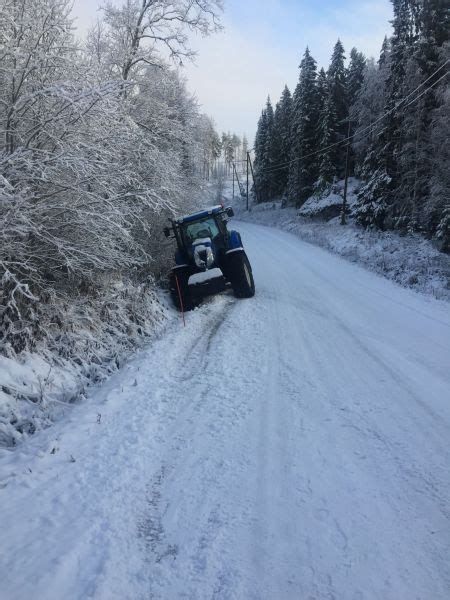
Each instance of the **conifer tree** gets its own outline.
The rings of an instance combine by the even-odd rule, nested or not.
[[[355,143],[356,151],[361,153],[362,163],[359,170],[363,183],[358,194],[355,212],[356,220],[365,227],[383,229],[387,206],[387,198],[391,181],[387,171],[387,158],[386,145],[381,136],[386,128],[382,124],[381,135],[379,127],[373,131],[366,132],[367,125],[377,121],[384,111],[386,103],[385,91],[390,72],[390,45],[385,38],[382,47],[378,64],[378,68],[371,72],[367,70],[365,74],[364,91],[365,95],[361,99],[361,106],[357,107],[358,113],[356,114],[358,122],[355,132]],[[359,129],[364,131],[365,138],[360,139],[358,135]],[[360,143],[363,147],[358,150]]]
[[[350,55],[350,62],[347,74],[347,97],[349,117],[351,119],[352,108],[357,101],[364,79],[364,75],[366,63],[366,59],[363,53],[359,52],[356,48],[352,48]],[[355,171],[355,154],[351,145],[350,147],[349,158],[349,175],[353,175]],[[346,131],[354,132],[354,124],[350,121],[352,127]]]
[[[335,133],[335,141],[343,140],[347,137],[348,125],[347,72],[345,66],[345,53],[344,48],[339,38],[336,43],[332,54],[331,61],[327,74],[328,79],[330,99],[329,114],[330,116],[334,111],[336,120],[333,127],[328,133],[331,139],[333,133]],[[334,152],[333,160],[337,177],[341,179],[344,175],[345,163],[345,155],[344,146],[338,146]]]
[[[336,176],[336,148],[331,146],[336,142],[338,135],[336,128],[336,112],[333,97],[330,93],[327,80],[325,88],[325,95],[324,102],[318,123],[318,138],[320,142],[319,150],[321,150],[319,157],[319,177],[316,186],[316,190],[320,195],[329,190]]]
[[[396,159],[397,175],[391,191],[389,211],[392,226],[403,229],[419,231],[429,236],[436,236],[442,249],[449,249],[448,202],[450,195],[450,181],[448,175],[448,146],[449,118],[448,80],[445,65],[450,56],[450,13],[447,3],[440,0],[410,2],[410,35],[402,85],[398,94],[402,99],[427,81],[426,85],[417,101],[405,107],[398,116],[400,135],[394,151]]]
[[[352,150],[355,156],[355,173],[360,174],[363,163],[368,151],[372,144],[377,141],[378,135],[378,129],[366,129],[372,124],[379,120],[383,113],[385,100],[385,87],[388,68],[386,62],[390,60],[387,54],[383,61],[376,64],[373,59],[368,59],[364,72],[363,82],[355,102],[350,109],[350,116],[352,123],[352,132],[354,136],[352,143]]]
[[[257,190],[261,190],[262,184],[263,171],[265,168],[265,152],[267,133],[267,116],[266,109],[263,109],[260,117],[258,121],[257,130],[255,138],[254,150],[255,154],[254,165],[254,169],[255,177],[254,186]]]
[[[274,193],[274,172],[269,170],[275,163],[275,158],[273,154],[274,111],[269,97],[259,120],[257,132],[255,140],[255,191],[259,201],[265,201],[271,199]]]
[[[349,108],[355,103],[363,82],[366,63],[366,59],[363,53],[359,52],[356,48],[352,48],[350,55],[350,62],[347,74],[347,100]]]
[[[317,109],[320,116],[323,112],[323,111],[328,94],[328,88],[329,90],[328,83],[326,73],[324,69],[325,68],[321,68],[318,74],[317,79]]]
[[[389,208],[386,215],[388,228],[395,227],[397,218],[399,215],[400,203],[395,197],[394,190],[398,190],[401,169],[398,158],[401,154],[403,142],[402,135],[402,113],[393,109],[404,98],[405,88],[405,76],[409,57],[412,53],[416,32],[416,22],[415,15],[416,0],[392,0],[393,5],[394,17],[392,22],[394,33],[391,40],[391,50],[390,73],[387,81],[385,110],[389,115],[386,124],[379,137],[379,146],[385,163],[387,174],[390,180],[389,189],[385,199]]]
[[[261,200],[265,201],[273,198],[274,194],[275,185],[274,181],[276,172],[271,170],[276,162],[276,158],[274,155],[274,113],[270,98],[269,96],[266,105],[266,128],[266,134],[264,154],[264,162],[266,170],[262,172],[261,187]]]
[[[318,173],[316,156],[311,156],[317,149],[317,131],[316,126],[318,117],[317,102],[317,81],[316,62],[307,48],[300,65],[300,76],[294,97],[292,121],[292,144],[288,191],[290,201],[300,207],[312,193],[314,184],[317,178]]]
[[[290,91],[286,85],[280,99],[276,106],[274,118],[273,154],[274,164],[279,165],[285,165],[284,167],[280,167],[273,173],[274,181],[274,190],[275,196],[281,196],[285,194],[287,188],[289,169],[288,163],[290,158],[291,142],[292,98]]]
[[[383,42],[378,62],[378,67],[383,68],[386,62],[387,58],[390,54],[390,40],[385,35]]]

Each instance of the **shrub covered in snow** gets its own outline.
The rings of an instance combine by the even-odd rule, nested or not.
[[[26,350],[16,352],[11,343],[4,344],[0,358],[0,445],[11,446],[39,429],[48,425],[63,412],[69,410],[72,403],[82,398],[88,385],[102,382],[108,374],[120,367],[125,358],[148,336],[155,335],[162,327],[167,317],[167,310],[155,291],[154,284],[150,280],[147,284],[111,283],[89,295],[82,294],[62,300],[58,298],[47,304],[37,303],[33,309],[41,334],[35,337]]]

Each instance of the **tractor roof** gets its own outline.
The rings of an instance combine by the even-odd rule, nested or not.
[[[225,211],[223,205],[217,205],[210,208],[190,214],[191,215],[186,215],[175,220],[176,224],[180,224],[195,221],[209,216],[215,214]]]

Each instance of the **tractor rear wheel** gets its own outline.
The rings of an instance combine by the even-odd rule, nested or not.
[[[239,298],[246,298],[253,297],[255,293],[255,286],[251,266],[249,261],[244,251],[236,251],[227,255],[227,260],[228,264],[227,273],[233,289],[234,295]]]
[[[188,284],[189,278],[193,271],[187,267],[180,267],[172,270],[169,277],[169,287],[172,300],[178,310],[190,311],[197,305],[192,295]]]

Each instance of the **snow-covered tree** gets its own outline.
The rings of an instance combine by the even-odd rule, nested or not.
[[[326,96],[319,115],[318,124],[318,138],[319,142],[318,149],[320,153],[318,156],[318,180],[316,184],[316,191],[320,194],[329,190],[331,185],[336,177],[336,155],[337,151],[335,145],[338,137],[336,111],[334,100],[332,95],[328,92]]]
[[[300,73],[299,82],[294,93],[292,117],[291,138],[291,162],[289,175],[288,192],[290,202],[300,207],[312,192],[314,183],[317,178],[317,156],[311,156],[317,149],[317,122],[318,118],[317,105],[317,83],[316,62],[307,48],[300,65]]]
[[[345,67],[345,52],[341,41],[338,39],[333,50],[330,65],[327,72],[330,99],[329,114],[334,113],[336,121],[328,131],[328,137],[335,142],[343,140],[347,137],[348,125],[348,112],[349,106],[347,92],[347,71]],[[345,153],[344,146],[338,146],[333,152],[333,163],[335,166],[336,176],[339,178],[343,177],[345,165]]]
[[[357,100],[359,92],[363,83],[366,63],[366,59],[363,53],[359,52],[356,48],[352,48],[350,55],[350,63],[347,72],[346,82],[347,86],[346,92],[348,107],[353,106]]]
[[[223,3],[219,0],[204,0],[200,1],[186,0],[128,0],[122,7],[108,1],[103,9],[104,13],[103,17],[106,49],[105,65],[109,68],[111,76],[127,80],[138,75],[147,66],[159,66],[165,62],[163,57],[168,56],[182,65],[183,60],[192,58],[195,54],[190,46],[191,32],[206,35],[221,28],[219,21],[219,16]]]
[[[381,118],[383,113],[385,100],[385,87],[388,70],[385,62],[377,64],[373,59],[369,59],[364,70],[363,77],[363,81],[358,95],[350,110],[350,116],[352,123],[352,131],[353,135],[352,146],[355,157],[357,173],[360,171],[370,146],[375,143],[378,137],[379,127],[372,128],[371,125]],[[388,57],[383,61],[389,61]]]
[[[385,123],[382,118],[386,102],[386,83],[389,76],[391,60],[389,46],[385,38],[382,47],[379,60],[377,66],[373,61],[369,61],[364,72],[364,80],[357,100],[351,109],[351,117],[354,121],[354,129],[353,148],[356,158],[358,175],[364,180],[359,193],[355,214],[357,221],[365,227],[384,228],[384,221],[386,213],[391,178],[388,174],[386,164],[387,158],[385,145],[381,145],[380,133],[385,127]]]
[[[281,196],[286,193],[289,173],[289,163],[291,152],[291,137],[292,115],[292,97],[288,87],[286,85],[280,99],[276,106],[274,117],[273,156],[275,165],[283,165],[285,166],[277,167],[273,174],[274,180],[274,196]]]
[[[269,200],[273,197],[275,191],[275,172],[273,168],[276,162],[276,157],[274,153],[274,113],[270,98],[268,98],[264,109],[261,114],[255,139],[255,159],[254,163],[255,171],[255,180],[254,191],[259,202]]]

